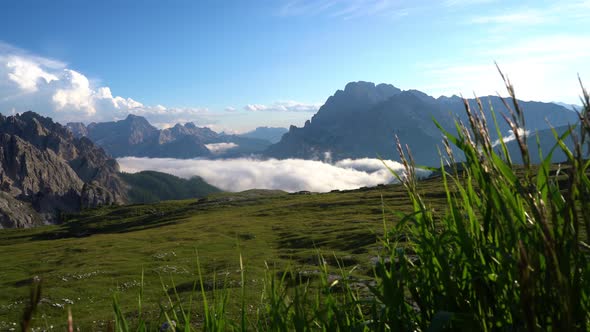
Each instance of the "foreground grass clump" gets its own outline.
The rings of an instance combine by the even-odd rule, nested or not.
[[[505,80],[511,99],[504,102],[509,115],[504,117],[515,134],[524,163],[520,169],[514,166],[503,141],[498,148],[491,142],[481,100],[474,110],[466,101],[465,108],[469,118],[469,128],[458,123],[456,136],[445,132],[448,160],[456,166],[450,144],[457,146],[466,157],[462,167],[449,167],[450,171],[442,174],[447,194],[448,211],[439,222],[435,222],[431,210],[422,199],[413,176],[411,154],[406,159],[402,146],[397,145],[406,167],[407,176],[401,178],[414,205],[414,214],[406,216],[392,231],[391,235],[405,234],[410,240],[404,248],[389,237],[390,265],[383,264],[378,272],[379,286],[375,292],[383,306],[379,321],[395,330],[424,330],[434,327],[468,330],[482,330],[574,331],[590,329],[590,248],[588,244],[590,225],[590,183],[585,150],[590,131],[589,97],[584,89],[584,108],[578,128],[572,127],[560,137],[555,133],[557,145],[540,158],[543,162],[536,166],[530,165],[530,153],[524,133],[524,116],[517,102],[512,85]],[[569,159],[556,170],[549,165],[554,149],[561,149]],[[572,152],[563,142],[567,136],[572,136],[575,145]]]

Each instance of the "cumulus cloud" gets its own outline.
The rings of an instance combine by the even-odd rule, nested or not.
[[[285,112],[316,112],[322,104],[308,104],[295,101],[280,101],[270,105],[258,104],[249,104],[244,106],[244,110],[256,112],[257,111]]]
[[[239,130],[245,131],[255,128],[253,121],[248,121],[247,118],[260,118],[260,114],[256,115],[249,111],[269,111],[282,112],[273,121],[279,118],[290,123],[294,121],[305,121],[306,112],[316,112],[320,104],[310,104],[294,101],[281,101],[265,105],[253,104],[238,108],[230,106],[216,111],[203,107],[172,107],[161,105],[147,105],[135,99],[116,95],[109,87],[99,84],[100,80],[88,77],[83,73],[70,68],[63,62],[38,56],[0,41],[0,113],[7,114],[32,110],[62,123],[73,121],[86,123],[118,120],[126,118],[129,113],[145,117],[149,122],[158,127],[165,128],[181,122],[196,122],[200,126],[226,131]],[[235,127],[230,129],[230,123]]]
[[[49,73],[40,67],[39,65],[32,61],[15,56],[6,58],[6,66],[9,80],[13,82],[25,92],[34,92],[38,90],[38,81],[41,79],[45,81],[45,84],[49,83],[58,79],[55,75]]]
[[[217,154],[222,153],[230,149],[232,149],[238,147],[238,144],[231,142],[227,143],[223,142],[221,143],[215,143],[207,144],[205,145],[207,149],[209,149],[212,153]]]
[[[171,108],[161,105],[149,106],[131,98],[127,98],[113,95],[110,88],[106,86],[95,86],[87,76],[75,70],[68,68],[66,64],[62,62],[37,56],[7,44],[0,42],[0,112],[21,112],[32,110],[51,117],[60,122],[75,121],[89,122],[94,121],[109,121],[125,118],[129,113],[144,116],[151,122],[158,123],[169,123],[184,119],[191,121],[197,121],[202,125],[212,123],[209,110],[205,108]]]
[[[379,184],[392,183],[396,180],[379,159],[353,159],[342,160],[334,164],[318,161],[295,159],[275,160],[277,159],[259,160],[242,158],[238,159],[210,160],[201,159],[185,160],[181,159],[125,157],[118,159],[122,171],[131,173],[146,170],[154,170],[171,174],[185,178],[200,176],[209,183],[227,191],[241,191],[254,188],[261,189],[277,189],[293,192],[304,190],[316,192],[326,192],[337,189],[339,190],[354,189],[366,186],[375,186]],[[385,163],[394,170],[402,172],[403,167],[397,162],[386,159]],[[420,176],[427,176],[430,171],[418,170]]]

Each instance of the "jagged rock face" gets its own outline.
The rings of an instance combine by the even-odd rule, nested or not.
[[[349,158],[399,158],[395,145],[395,136],[399,137],[402,144],[408,145],[417,164],[437,167],[441,164],[437,146],[442,147],[442,132],[435,126],[433,118],[448,131],[455,132],[454,122],[457,118],[467,124],[463,100],[457,96],[434,98],[418,90],[402,91],[390,85],[381,84],[377,85],[367,82],[353,82],[346,85],[345,89],[336,91],[304,126],[300,128],[293,126],[284,134],[279,142],[270,146],[264,153],[268,157],[285,158],[322,159],[328,156],[334,160]],[[557,104],[520,101],[526,121],[526,128],[533,131],[548,128],[547,121],[555,127],[577,122],[577,115]],[[493,127],[489,103],[496,112],[506,112],[502,100],[495,96],[482,97],[485,108],[484,114]],[[509,126],[498,115],[500,131],[508,137]],[[498,139],[495,130],[491,130],[492,141]],[[475,100],[470,100],[472,107],[477,108]]]
[[[189,136],[197,138],[200,141],[205,144],[213,142],[218,139],[220,135],[208,128],[204,127],[198,127],[192,123],[187,123],[183,125],[181,124],[176,124],[174,127],[162,130],[161,129],[160,136],[160,140],[159,140],[161,144],[170,142],[186,136]]]
[[[108,157],[103,150],[86,138],[75,138],[69,130],[49,119],[32,112],[27,112],[20,115],[5,117],[0,114],[0,189],[3,193],[0,205],[0,216],[2,227],[29,227],[44,223],[56,222],[61,213],[78,211],[81,207],[92,207],[108,204],[125,203],[126,186],[118,176],[119,167],[115,160]],[[21,205],[26,206],[29,212],[20,213],[10,205],[13,200],[19,201]],[[32,217],[30,211],[35,211]]]
[[[99,206],[100,205],[111,205],[117,203],[117,199],[115,195],[111,192],[97,183],[95,182],[85,184],[82,190],[81,197],[81,205],[83,208]]]
[[[9,193],[14,196],[32,196],[39,192],[49,191],[56,194],[64,194],[72,189],[79,191],[82,189],[83,183],[65,160],[59,157],[51,150],[42,151],[15,135],[3,133],[0,138],[0,181],[2,190]]]
[[[0,228],[23,228],[43,225],[44,221],[37,211],[32,207],[30,203],[18,200],[9,194],[5,192],[0,191]]]

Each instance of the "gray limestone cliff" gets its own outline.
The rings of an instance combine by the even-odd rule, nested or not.
[[[126,201],[126,185],[118,176],[119,167],[116,161],[108,156],[104,151],[85,138],[75,138],[69,130],[47,118],[32,112],[27,112],[13,116],[0,116],[0,228],[27,227],[58,222],[60,217],[64,213],[76,212],[83,208],[122,203]]]

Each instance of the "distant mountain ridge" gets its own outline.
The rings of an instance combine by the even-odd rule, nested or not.
[[[455,96],[434,98],[418,90],[403,91],[391,85],[366,82],[349,82],[344,89],[336,91],[317,112],[302,128],[291,126],[288,133],[284,134],[281,141],[269,147],[265,153],[267,157],[287,158],[322,159],[326,157],[333,159],[373,157],[398,158],[394,145],[394,136],[398,136],[401,142],[409,146],[417,163],[421,165],[440,166],[440,160],[436,146],[441,146],[442,134],[432,120],[436,120],[444,129],[454,132],[454,120],[467,121],[462,98]],[[549,123],[553,126],[563,126],[578,121],[577,114],[557,104],[550,103],[518,101],[524,112],[527,129],[533,131],[549,129]],[[509,127],[498,113],[506,111],[501,99],[496,96],[481,97],[489,124],[493,127],[490,105],[496,112],[500,129],[504,136],[508,136]],[[472,98],[469,102],[475,110],[476,104]],[[491,138],[497,139],[494,129]]]
[[[242,137],[261,139],[266,140],[274,144],[280,141],[282,137],[288,130],[287,128],[277,127],[257,127],[255,130],[238,135]]]
[[[234,135],[220,134],[206,127],[198,127],[193,123],[177,124],[173,127],[160,130],[153,126],[143,117],[131,114],[126,119],[117,121],[97,123],[92,123],[86,126],[82,123],[67,123],[67,127],[75,136],[86,136],[114,157],[134,156],[139,157],[181,158],[210,157],[234,157],[262,153],[272,142],[259,138]],[[233,143],[222,150],[209,149],[208,144]]]
[[[301,128],[292,125],[289,129],[261,127],[249,133],[234,135],[213,132],[210,128],[199,127],[192,123],[178,124],[168,129],[157,129],[141,116],[130,115],[124,120],[85,125],[80,123],[70,123],[66,126],[77,136],[86,136],[114,157],[133,156],[140,157],[201,158],[226,158],[250,156],[260,156],[270,158],[291,158],[337,160],[348,158],[370,158],[381,157],[391,159],[398,159],[394,136],[410,147],[417,164],[437,167],[440,163],[437,147],[442,147],[442,134],[435,124],[434,120],[451,133],[455,132],[455,120],[467,122],[462,98],[456,96],[435,98],[417,90],[402,90],[390,84],[376,84],[369,82],[349,82],[343,90],[337,90]],[[550,126],[561,127],[579,121],[576,112],[557,104],[529,101],[518,101],[525,114],[526,129],[532,132],[547,130]],[[499,113],[507,113],[501,98],[497,96],[480,97],[488,123],[493,128],[492,108],[496,114],[502,136],[509,136],[509,127]],[[473,109],[478,109],[475,99],[467,99]],[[494,128],[491,133],[493,141],[498,138]],[[508,105],[513,104],[508,97]]]

